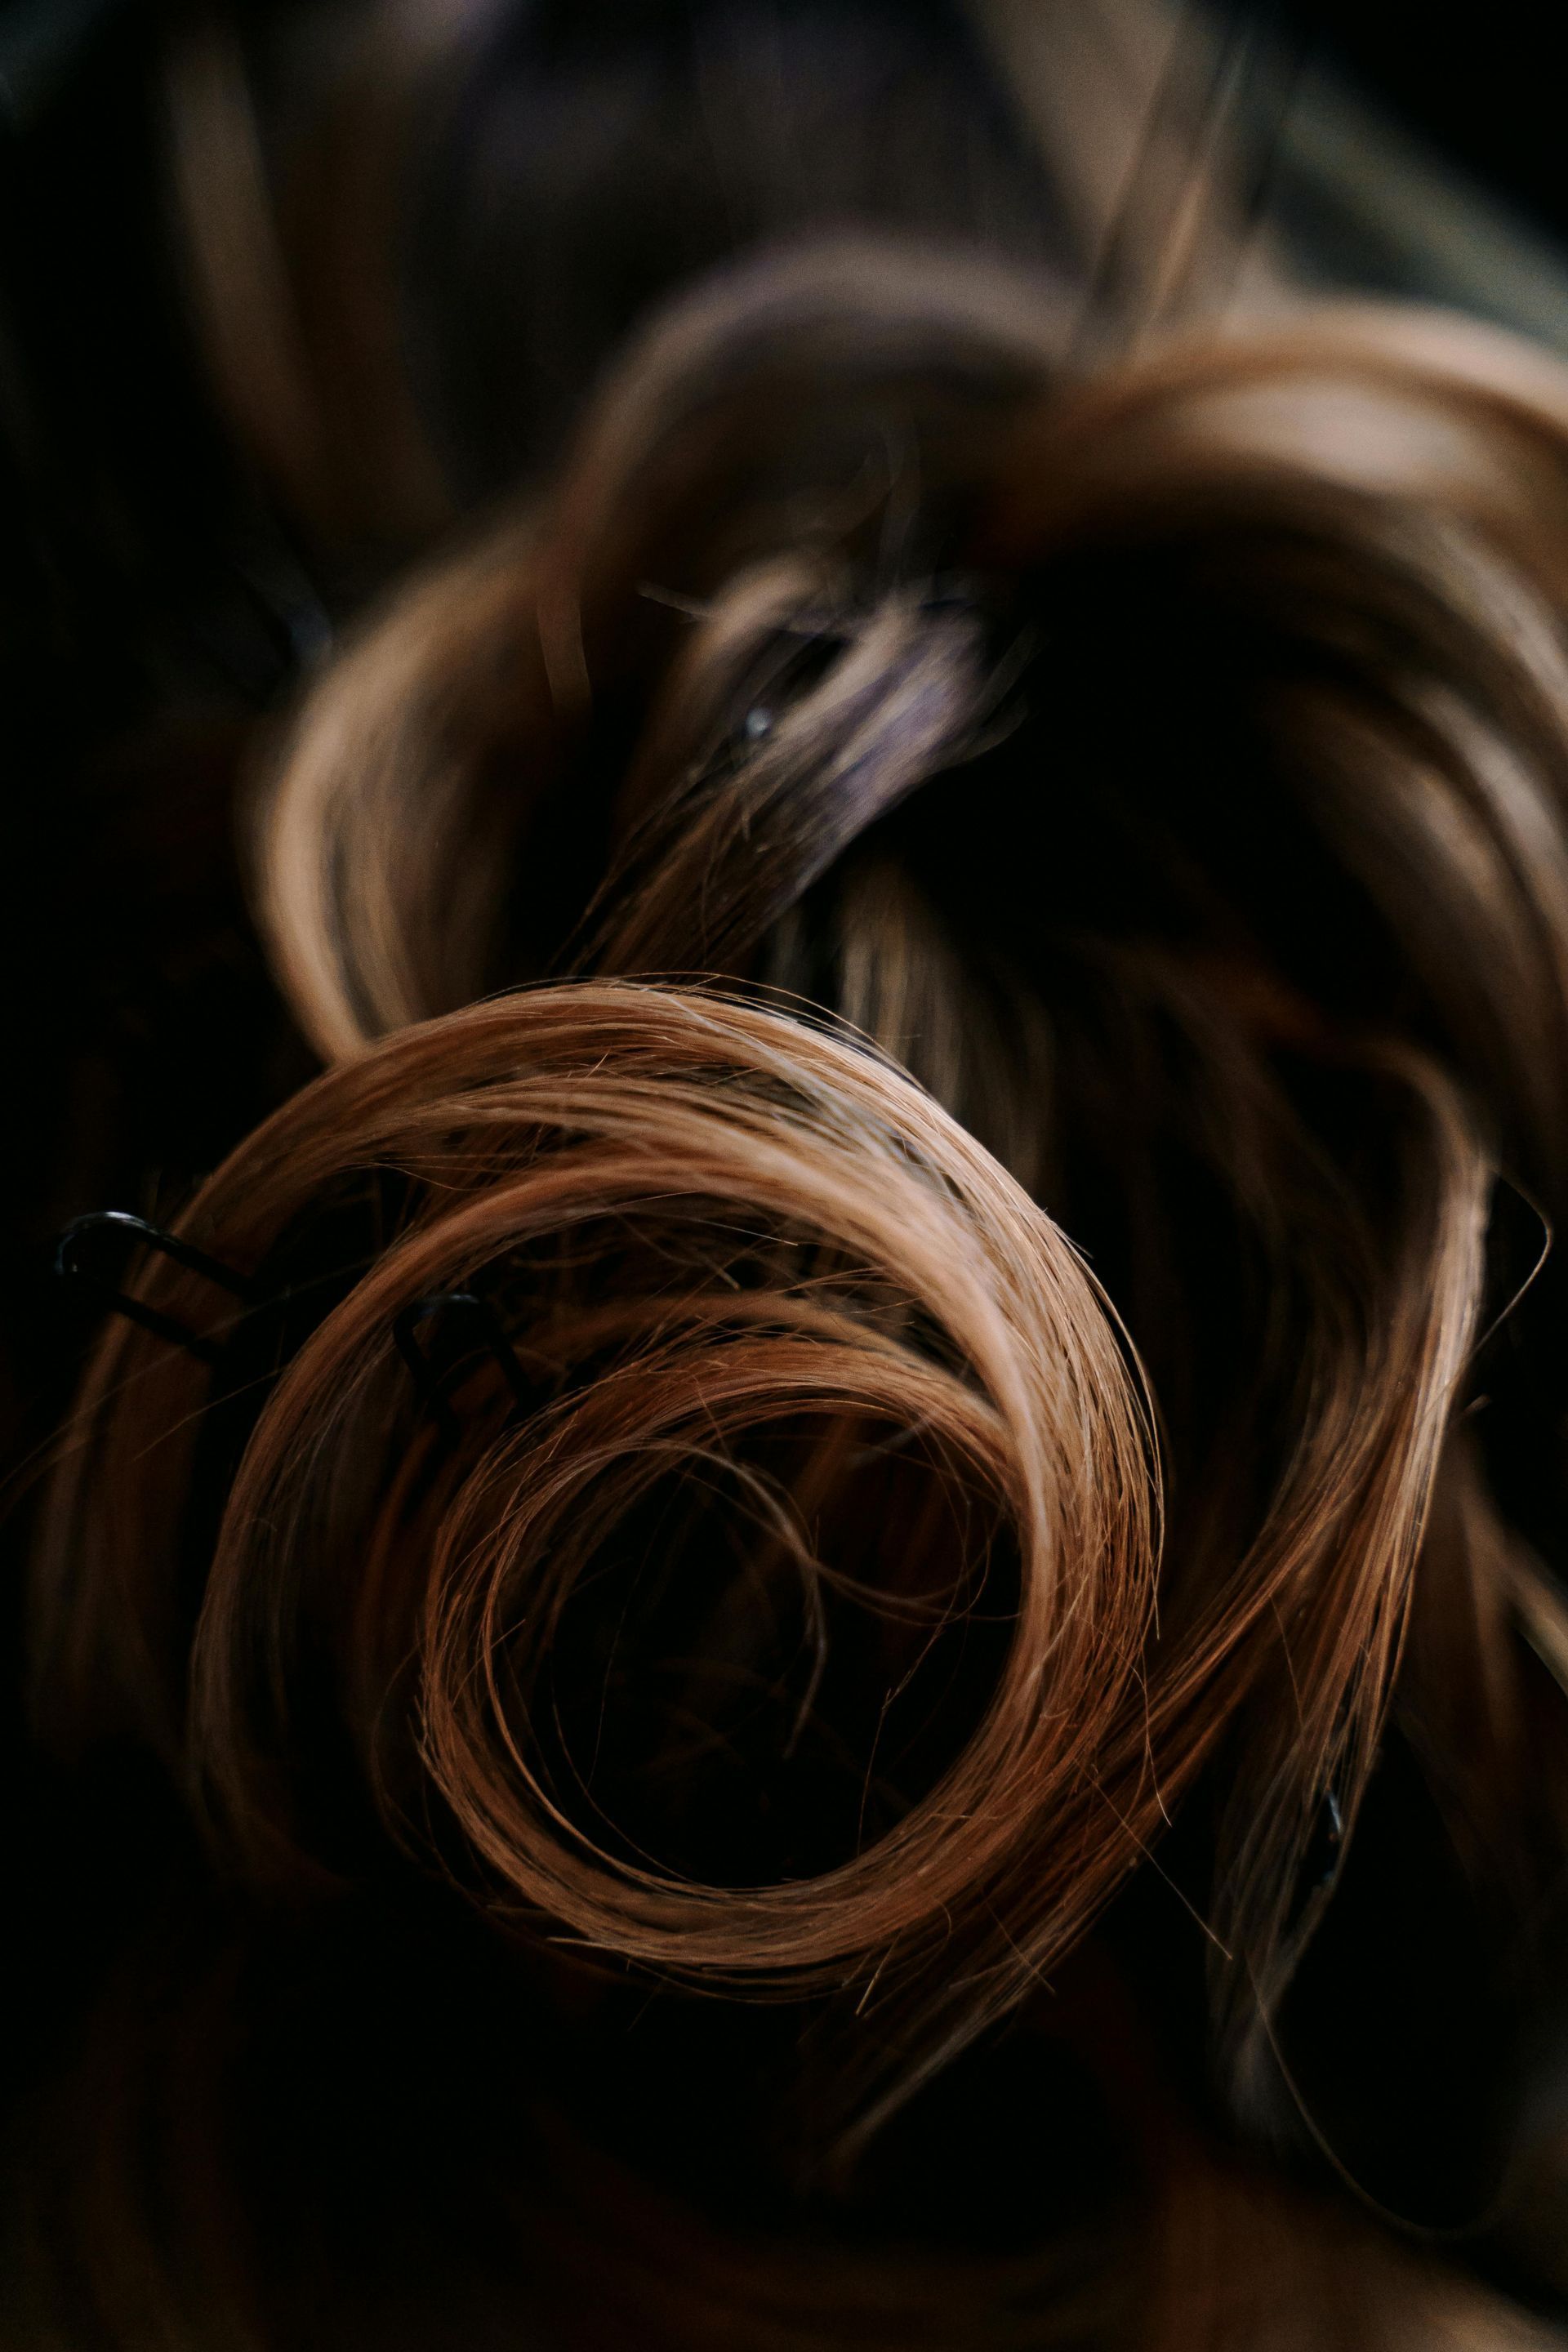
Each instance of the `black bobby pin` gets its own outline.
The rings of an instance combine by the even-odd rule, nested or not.
[[[500,1370],[517,1405],[529,1410],[538,1402],[492,1306],[472,1291],[461,1290],[429,1295],[415,1301],[398,1314],[394,1325],[394,1339],[411,1376],[421,1402],[437,1422],[448,1443],[456,1443],[459,1425],[451,1405],[449,1391],[459,1383],[477,1353],[489,1354]],[[421,1328],[434,1325],[430,1347],[420,1344]]]
[[[1333,1889],[1343,1858],[1344,1825],[1341,1801],[1332,1788],[1321,1794],[1300,1857],[1286,1923],[1288,1932],[1294,1933]]]
[[[106,1307],[212,1366],[220,1360],[219,1345],[121,1287],[118,1280],[84,1260],[83,1250],[107,1239],[124,1245],[138,1244],[179,1264],[248,1306],[256,1303],[257,1291],[250,1280],[194,1245],[125,1211],[111,1210],[89,1213],[73,1220],[59,1235],[55,1256],[55,1273],[99,1299]]]
[[[1338,1796],[1330,1789],[1322,1796],[1309,1845],[1305,1873],[1311,1892],[1321,1892],[1331,1885],[1340,1866],[1343,1840],[1343,1820]]]

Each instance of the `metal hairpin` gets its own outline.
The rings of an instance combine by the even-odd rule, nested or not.
[[[111,1210],[89,1213],[73,1220],[60,1234],[55,1252],[56,1275],[88,1291],[110,1310],[210,1365],[216,1363],[222,1351],[216,1343],[120,1286],[119,1283],[82,1261],[83,1247],[94,1237],[111,1236],[122,1242],[136,1243],[180,1265],[249,1307],[257,1303],[257,1287],[247,1277],[194,1245],[125,1211]]]
[[[1337,1794],[1331,1789],[1324,1791],[1314,1832],[1314,1861],[1317,1866],[1316,1886],[1328,1886],[1337,1874],[1342,1855],[1344,1830],[1342,1812]]]
[[[448,1395],[479,1352],[492,1358],[515,1402],[526,1410],[536,1402],[519,1360],[492,1306],[471,1290],[458,1290],[428,1295],[411,1303],[396,1316],[393,1336],[423,1405],[434,1417],[449,1442],[456,1442],[459,1427]],[[439,1324],[447,1361],[438,1364],[419,1338],[424,1326]]]

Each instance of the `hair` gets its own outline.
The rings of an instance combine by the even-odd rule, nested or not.
[[[236,1143],[113,1289],[37,1507],[30,1576],[31,1720],[103,1883],[114,1955],[23,2126],[26,2318],[39,2342],[613,2346],[1528,2346],[1562,2340],[1561,1972],[1568,1807],[1559,1222],[1568,1200],[1568,375],[1499,331],[1405,309],[1287,301],[1117,342],[1086,310],[1073,241],[933,218],[849,231],[801,174],[766,246],[675,289],[627,340],[595,319],[559,361],[530,290],[496,331],[533,333],[510,419],[464,426],[467,331],[435,335],[446,383],[371,369],[386,397],[517,491],[386,583],[253,761],[245,852],[270,970],[325,1069]],[[378,509],[305,380],[356,338],[288,334],[248,389],[241,343],[289,291],[278,252],[224,310],[220,209],[201,297],[242,430],[322,542],[411,546],[439,532],[449,488]],[[1037,221],[1041,167],[1001,111],[942,100],[1004,222]],[[530,105],[598,122],[610,68],[548,13],[492,56],[564,55]],[[181,171],[259,203],[218,171],[222,58],[183,50]],[[79,2189],[58,2187],[79,2117],[96,2153]],[[576,182],[530,154],[574,222]]]

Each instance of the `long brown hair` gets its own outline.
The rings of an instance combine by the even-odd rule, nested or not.
[[[390,2341],[407,2225],[409,2341],[505,2340],[519,2310],[546,2344],[1152,2345],[1556,2341],[1460,2270],[1562,2296],[1553,2073],[1568,1775],[1558,1223],[1568,1181],[1568,377],[1497,331],[1388,306],[1305,307],[1262,269],[1242,315],[1119,336],[1087,316],[1071,243],[998,235],[984,257],[942,219],[916,234],[791,236],[679,290],[625,347],[569,430],[538,432],[526,487],[384,589],[251,763],[245,855],[270,969],[325,1071],[253,1130],[128,1262],[48,1471],[31,1561],[32,1722],[94,1850],[129,1828],[117,1962],[63,2077],[117,2122],[86,2195],[50,2201],[50,2126],[32,2126],[33,2252],[84,2264],[96,2341]],[[385,569],[444,520],[423,465],[351,466],[331,337],[298,318],[254,382],[224,302],[221,215],[197,259],[205,326],[243,430],[316,539]],[[335,2253],[297,2254],[300,2214],[362,2162],[374,2191],[336,2221],[359,2295],[308,2319]],[[181,52],[189,190],[233,95],[222,45]],[[292,2179],[304,2116],[351,2117],[353,2157]],[[370,436],[409,455],[411,376]],[[147,2124],[165,2044],[173,2121]]]

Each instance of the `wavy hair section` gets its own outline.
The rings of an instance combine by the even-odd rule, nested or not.
[[[1245,2034],[1304,1926],[1289,1906],[1320,1789],[1331,1780],[1353,1813],[1396,1654],[1413,1562],[1473,1311],[1485,1168],[1429,1082],[1389,1073],[1411,1163],[1393,1265],[1329,1291],[1299,1375],[1308,1418],[1259,1533],[1230,1570],[1171,1584],[1154,1638],[1156,1494],[1152,1444],[1127,1347],[1072,1247],[990,1157],[893,1068],[831,1034],[738,1002],[597,982],[510,998],[414,1029],[317,1084],[247,1143],[196,1199],[182,1231],[274,1299],[228,1329],[218,1370],[128,1324],[106,1336],[49,1502],[39,1580],[45,1720],[134,1727],[163,1753],[226,1852],[263,1882],[353,1871],[386,1838],[454,1875],[497,1916],[629,1962],[745,1990],[881,1990],[872,2074],[910,2084],[1023,1994],[1084,1929],[1229,1728],[1257,1717],[1232,1815],[1237,1859],[1226,1895]],[[156,1261],[139,1293],[163,1318],[204,1331],[216,1301],[201,1274]],[[478,1315],[421,1405],[395,1335]],[[1282,1725],[1269,1693],[1284,1646],[1297,1711]],[[795,1769],[805,1784],[797,1843],[778,1830]],[[747,1809],[766,1790],[767,1836]]]
[[[1562,1179],[1568,1053],[1568,680],[1560,633],[1568,407],[1558,369],[1488,330],[1371,308],[1169,340],[1120,368],[1085,373],[1055,298],[996,272],[953,279],[892,249],[839,248],[746,271],[674,310],[610,382],[521,557],[500,541],[412,593],[309,699],[261,813],[265,910],[286,984],[323,1052],[359,1054],[377,1031],[520,970],[715,971],[826,1003],[894,1053],[1089,1247],[1151,1373],[1173,1496],[1161,1606],[1165,1649],[1239,1739],[1211,1912],[1234,2081],[1268,2070],[1268,2021],[1324,1906],[1295,1884],[1326,1805],[1351,1822],[1396,1673],[1417,1554],[1476,1318],[1493,1159],[1552,1211]],[[579,862],[530,875],[529,829],[586,809]],[[442,868],[510,913],[498,929],[447,919],[431,882]],[[494,702],[457,687],[483,669],[530,701],[503,753]],[[481,761],[426,724],[433,695],[458,730],[492,730]]]
[[[278,1299],[227,1332],[233,1382],[131,1325],[107,1335],[51,1502],[42,1577],[47,1719],[101,1727],[119,1707],[165,1755],[227,1853],[265,1879],[347,1865],[320,1826],[335,1816],[322,1767],[345,1743],[384,1833],[451,1868],[489,1908],[630,1960],[733,1985],[836,1986],[977,1941],[992,1971],[1023,1979],[1081,1926],[1131,1860],[1157,1804],[1144,1748],[1144,1643],[1152,1602],[1158,1502],[1135,1369],[1078,1255],[994,1163],[895,1070],[829,1034],[723,1000],[601,984],[513,998],[416,1029],[308,1091],[239,1151],[195,1201],[184,1228]],[[899,1694],[984,1591],[996,1620],[993,1670],[965,1736],[862,1849],[849,1808],[847,1849],[811,1873],[766,1884],[742,1844],[729,1884],[659,1863],[649,1841],[609,1818],[577,1731],[615,1751],[614,1705],[643,1723],[648,1748],[621,1760],[620,1786],[668,1778],[680,1820],[700,1798],[703,1708],[716,1741],[751,1738],[790,1699],[785,1759],[837,1687],[861,1734],[896,1736]],[[479,1297],[504,1348],[458,1355],[432,1419],[394,1344],[402,1317]],[[142,1276],[144,1302],[199,1328],[216,1303],[201,1275],[163,1263]],[[840,1731],[849,1791],[864,1822],[874,1761]],[[667,1707],[699,1762],[636,1686],[638,1672],[674,1678]],[[315,1263],[326,1202],[356,1253]],[[201,1457],[223,1417],[244,1425],[220,1474]],[[782,1691],[769,1685],[768,1630],[785,1637]]]

